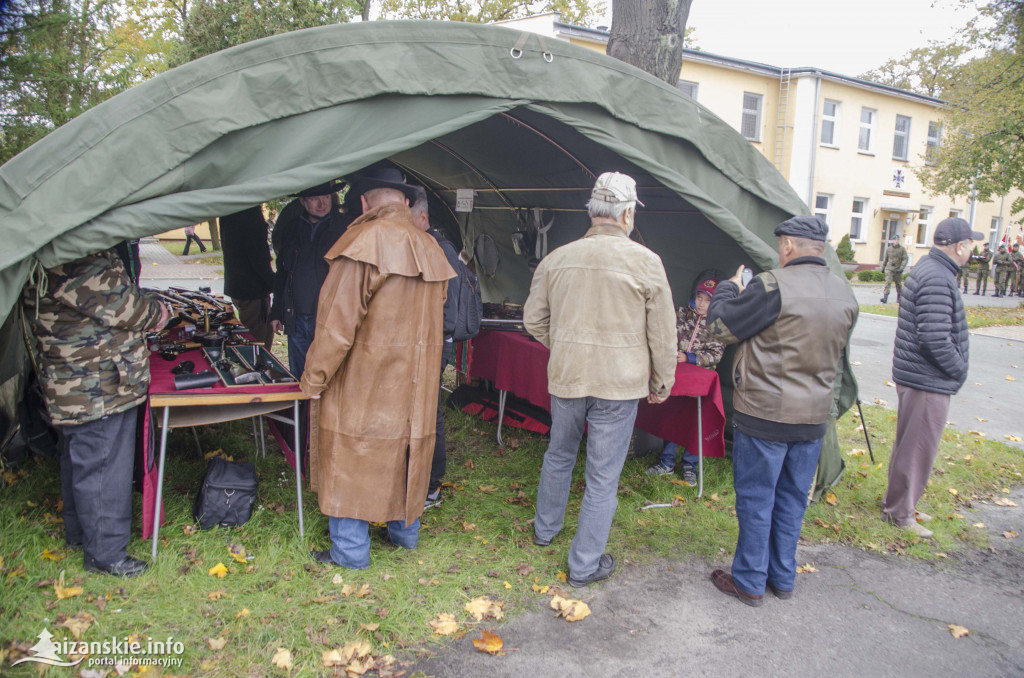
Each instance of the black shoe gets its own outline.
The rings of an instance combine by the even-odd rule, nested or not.
[[[794,592],[793,590],[783,590],[778,588],[774,585],[768,581],[767,585],[767,589],[773,593],[778,599],[785,600],[792,599]]]
[[[133,577],[139,575],[148,568],[148,564],[143,561],[127,556],[116,563],[105,565],[100,564],[91,558],[86,558],[84,564],[84,569],[89,572],[107,574],[125,577]]]
[[[608,553],[604,553],[600,558],[598,568],[588,576],[577,579],[571,573],[567,580],[570,585],[575,588],[584,587],[592,583],[606,579],[612,575],[616,568],[616,562],[614,556]]]
[[[977,291],[973,294],[976,296],[980,295],[980,292]]]
[[[533,543],[538,546],[543,547],[549,546],[551,543],[553,538],[549,538],[545,539],[538,536],[535,530],[532,539]]]
[[[338,565],[333,559],[330,554],[330,549],[318,551],[314,550],[309,553],[315,561],[331,565]]]
[[[83,547],[83,543],[79,541],[77,542],[66,542],[64,549],[71,551],[81,551]]]

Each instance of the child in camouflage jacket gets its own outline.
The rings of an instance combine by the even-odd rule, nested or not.
[[[694,294],[688,305],[679,309],[677,313],[678,362],[685,362],[709,369],[715,369],[724,352],[724,345],[710,334],[706,328],[706,316],[710,301],[719,280],[708,278],[700,281]],[[647,469],[646,473],[652,475],[667,475],[673,472],[678,445],[667,441],[662,450],[658,463]],[[694,486],[697,481],[695,467],[697,456],[684,449],[682,459],[681,475],[683,480]]]

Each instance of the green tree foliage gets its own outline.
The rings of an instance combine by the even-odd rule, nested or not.
[[[235,45],[278,34],[300,29],[349,21],[362,13],[367,0],[194,0],[188,10],[182,32],[183,39],[178,48],[172,52],[170,61],[174,66]]]
[[[891,59],[880,66],[858,76],[862,79],[940,98],[951,83],[955,82],[971,48],[969,45],[956,41],[948,43],[932,41],[928,46],[914,49],[898,59]]]
[[[588,0],[544,0],[543,4],[528,0],[484,0],[468,3],[461,0],[419,0],[413,3],[406,0],[383,0],[380,5],[381,19],[419,19],[442,20],[483,23],[521,18],[541,12],[558,12],[562,22],[582,26],[593,26],[603,15],[605,7],[601,1],[592,3]]]
[[[130,59],[126,61],[122,46],[109,33],[119,20],[119,6],[111,0],[13,0],[5,4],[0,21],[3,28],[0,37],[0,164],[48,133],[89,108],[133,84],[138,74]]]
[[[983,54],[961,67],[956,78],[945,86],[941,95],[948,102],[941,147],[927,159],[931,161],[915,171],[932,192],[953,196],[976,195],[979,200],[988,201],[1015,190],[1024,191],[1024,0],[994,0],[979,9],[982,19],[967,30],[974,47]],[[1011,207],[1013,213],[1024,212],[1024,198],[1017,198]]]
[[[852,247],[849,234],[847,232],[841,239],[836,248],[836,254],[841,262],[853,262],[855,253]]]

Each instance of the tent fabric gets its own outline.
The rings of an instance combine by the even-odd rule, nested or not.
[[[224,50],[162,74],[88,110],[0,167],[0,323],[8,316],[33,265],[54,266],[130,238],[144,237],[252,206],[346,175],[387,158],[429,189],[432,218],[470,249],[476,236],[487,234],[497,243],[501,263],[495,276],[481,279],[485,300],[523,302],[530,286],[529,258],[515,254],[511,234],[527,227],[532,207],[555,224],[548,235],[549,250],[581,236],[588,224],[584,205],[597,174],[615,169],[635,177],[643,203],[636,220],[638,238],[663,257],[678,304],[684,304],[697,272],[712,267],[731,275],[741,263],[762,271],[777,264],[775,224],[809,210],[773,166],[730,126],[674,88],[629,65],[569,43],[501,27],[444,22],[379,22],[327,26],[284,34]],[[476,189],[471,213],[455,212],[456,189]],[[844,402],[852,402],[857,389],[851,375],[844,382]],[[835,255],[829,250],[830,265],[841,275]]]

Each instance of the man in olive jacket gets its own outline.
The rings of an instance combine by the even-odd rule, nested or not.
[[[647,248],[630,240],[637,199],[635,180],[615,171],[599,176],[587,205],[592,225],[581,239],[555,249],[538,264],[524,309],[524,325],[528,332],[551,351],[547,370],[552,418],[549,447],[544,458],[538,490],[533,542],[546,547],[562,528],[573,472],[584,427],[588,425],[586,483],[576,533],[569,550],[569,584],[577,588],[608,577],[615,571],[615,558],[604,550],[617,505],[618,480],[625,460],[640,399],[646,396],[651,403],[662,403],[670,394],[676,367],[676,338],[674,306],[662,260]]]
[[[916,511],[916,504],[925,490],[946,422],[951,396],[957,392],[966,380],[968,368],[968,332],[963,302],[955,279],[956,271],[970,260],[974,241],[983,239],[983,234],[972,231],[965,219],[948,218],[938,224],[933,237],[934,245],[928,254],[915,266],[907,280],[906,291],[901,301],[893,357],[893,380],[896,384],[898,403],[897,429],[889,466],[887,489],[882,504],[883,514],[888,520],[918,536],[929,538],[933,533],[918,522],[931,520],[930,516]]]
[[[139,291],[128,275],[120,257],[111,249],[45,270],[42,279],[25,287],[22,300],[30,327],[37,372],[52,420],[62,433],[61,480],[65,536],[68,547],[82,549],[86,571],[134,577],[146,569],[146,563],[126,555],[131,525],[131,498],[138,406],[146,400],[150,376],[145,332],[163,327],[169,318],[169,310],[155,298]]]
[[[739,535],[731,571],[715,570],[710,578],[719,590],[751,606],[760,606],[767,586],[781,600],[792,597],[796,572],[795,554],[804,514],[832,404],[834,379],[851,329],[858,315],[858,305],[846,281],[833,274],[823,258],[828,226],[815,216],[797,216],[779,225],[774,232],[779,238],[779,267],[756,276],[744,290],[741,280],[742,267],[731,280],[720,283],[712,299],[707,321],[710,333],[726,344],[739,344],[733,363],[734,401],[733,471]]]
[[[890,241],[890,245],[886,251],[883,263],[883,269],[885,273],[885,283],[881,303],[887,303],[890,289],[894,282],[896,287],[897,304],[902,291],[903,271],[907,265],[909,258],[906,250],[902,245],[898,237],[893,237]]]

